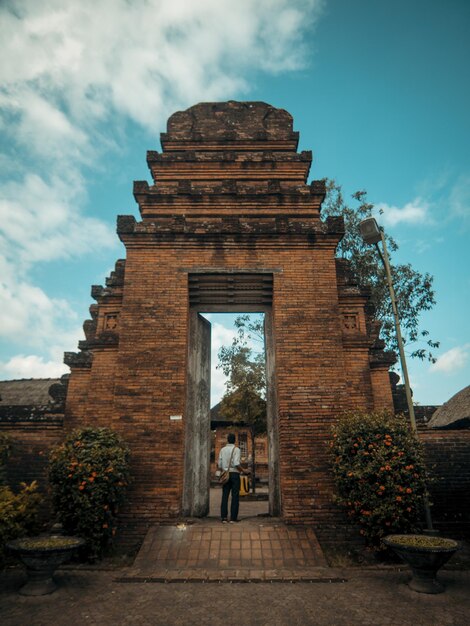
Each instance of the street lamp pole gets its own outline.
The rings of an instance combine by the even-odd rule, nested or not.
[[[418,434],[409,378],[405,355],[395,294],[392,278],[389,259],[384,232],[378,225],[375,218],[367,218],[360,223],[360,227],[361,235],[365,243],[374,244],[376,248],[384,266],[386,274],[388,287],[391,300],[398,346],[401,366],[403,377],[410,421],[412,430],[415,437],[418,438]],[[426,496],[424,500],[424,505],[427,530],[433,532],[433,526],[429,503]],[[378,245],[380,240],[383,248],[383,255]]]
[[[392,307],[400,359],[401,367],[403,375],[407,403],[410,421],[413,432],[417,436],[417,428],[413,402],[406,361],[397,306],[395,293],[392,280],[389,258],[383,231],[380,229],[381,240],[383,248],[383,256],[377,242],[375,245],[377,250],[385,268]]]

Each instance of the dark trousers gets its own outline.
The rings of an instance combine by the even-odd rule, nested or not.
[[[223,485],[222,490],[221,513],[221,519],[227,519],[228,515],[228,501],[230,492],[232,493],[230,510],[231,512],[231,520],[236,521],[238,517],[239,503],[240,479],[240,474],[236,472],[229,472],[229,480]]]

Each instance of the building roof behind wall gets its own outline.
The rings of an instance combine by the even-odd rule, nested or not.
[[[31,378],[27,379],[0,381],[0,406],[40,406],[48,404],[53,398],[49,394],[49,389],[52,384],[61,382],[59,378],[53,378],[37,379]]]
[[[428,425],[431,428],[440,428],[453,429],[470,428],[470,384],[453,396],[434,413]]]

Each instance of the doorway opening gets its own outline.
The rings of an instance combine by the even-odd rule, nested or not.
[[[227,443],[228,433],[234,433],[235,445],[240,449],[241,465],[250,471],[248,483],[243,479],[240,493],[241,513],[243,517],[269,514],[269,468],[267,430],[266,371],[266,358],[264,328],[264,313],[200,313],[212,324],[211,359],[211,460],[210,475],[211,483],[209,516],[219,517],[221,495],[217,480],[218,460],[220,451]]]
[[[190,279],[190,310],[188,348],[188,369],[185,464],[183,499],[183,514],[196,517],[218,515],[221,493],[216,481],[216,474],[219,451],[226,444],[228,432],[233,432],[242,457],[242,464],[251,470],[252,486],[245,500],[241,497],[240,513],[253,510],[255,515],[262,514],[276,516],[280,515],[280,496],[278,470],[277,406],[274,379],[274,341],[272,329],[272,275],[242,275],[241,279],[232,274],[227,278],[220,275],[210,277],[198,275],[191,294],[191,274]]]

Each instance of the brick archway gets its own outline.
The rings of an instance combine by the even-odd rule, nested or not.
[[[84,323],[86,339],[79,344],[79,353],[65,353],[71,372],[66,405],[66,426],[90,424],[110,426],[121,432],[131,445],[134,479],[127,516],[130,521],[149,522],[179,517],[184,510],[194,511],[187,485],[190,427],[193,406],[189,360],[200,298],[212,298],[212,304],[235,310],[255,293],[267,308],[272,359],[269,364],[271,407],[275,407],[271,445],[277,446],[275,456],[278,491],[270,505],[288,522],[313,524],[321,531],[337,520],[325,445],[333,419],[340,413],[351,408],[393,407],[387,370],[393,358],[385,353],[367,303],[369,294],[357,284],[344,263],[335,259],[335,249],[345,230],[340,218],[321,219],[320,212],[326,189],[322,180],[306,184],[312,158],[311,151],[297,152],[298,136],[289,113],[261,102],[203,103],[172,115],[161,138],[163,152],[148,151],[147,159],[154,183],[134,182],[134,193],[142,219],[119,215],[117,232],[126,249],[126,259],[118,261],[105,286],[91,288],[97,304],[90,307],[91,319]]]

